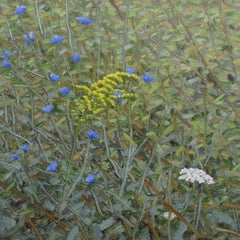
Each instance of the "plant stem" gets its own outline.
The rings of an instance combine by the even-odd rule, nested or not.
[[[198,198],[197,208],[195,210],[194,223],[195,221],[195,229],[198,230],[199,226],[199,224],[201,213],[202,197],[203,193],[202,195],[203,189],[201,185],[199,190],[199,187],[195,188],[196,191],[197,189],[197,200]],[[198,239],[196,235],[194,234],[193,240],[197,240]]]
[[[77,178],[73,184],[72,185],[69,191],[68,192],[67,196],[69,197],[74,191],[76,187],[76,186],[81,180],[83,176],[84,172],[86,169],[87,165],[89,161],[89,157],[90,143],[91,143],[90,138],[87,143],[86,152],[84,157],[83,164],[81,168],[81,170]]]
[[[70,173],[71,166],[72,164],[73,156],[75,151],[77,139],[77,135],[78,137],[80,127],[78,125],[77,128],[74,133],[73,138],[72,144],[72,148],[68,162],[67,167],[67,172],[65,182],[64,188],[62,196],[61,203],[59,210],[58,219],[59,221],[61,218],[61,213],[64,208],[66,204],[67,191],[68,187],[68,181]]]

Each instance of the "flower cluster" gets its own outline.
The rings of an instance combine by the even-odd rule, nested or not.
[[[9,58],[12,54],[11,51],[7,50],[5,50],[3,55],[2,53],[0,56],[1,59],[3,59],[2,63],[2,67],[5,68],[10,68],[11,66],[10,62],[8,60],[8,56]]]
[[[25,144],[26,145],[21,146],[21,151],[22,149],[23,153],[27,153],[29,150],[29,146]],[[18,153],[13,153],[12,155],[12,159],[16,161],[17,159],[18,161],[20,157]]]
[[[30,31],[28,34],[28,36],[26,35],[23,36],[23,40],[25,40],[27,46],[30,46],[32,41],[32,44],[35,40],[35,36],[34,32]]]
[[[192,168],[186,169],[188,168],[183,168],[180,172],[179,180],[185,180],[187,182],[192,182],[190,183],[198,182],[200,184],[205,183],[209,184],[213,184],[214,183],[214,179],[203,170],[196,168]]]
[[[136,94],[128,93],[122,88],[124,81],[140,80],[140,79],[137,75],[124,72],[118,72],[112,73],[107,75],[102,79],[92,83],[90,87],[83,85],[77,85],[76,88],[80,90],[81,100],[75,100],[76,109],[73,110],[75,117],[79,119],[84,121],[101,112],[110,108],[115,107],[117,103],[123,99],[129,99],[133,98],[137,96]]]
[[[164,218],[167,219],[173,220],[176,216],[174,213],[170,212],[164,212],[163,215]]]

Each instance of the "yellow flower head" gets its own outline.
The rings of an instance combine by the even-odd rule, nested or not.
[[[79,95],[80,99],[74,101],[76,107],[73,112],[75,117],[79,118],[80,117],[85,120],[95,116],[95,115],[112,108],[116,107],[117,102],[122,99],[131,99],[137,96],[136,94],[126,92],[124,88],[125,84],[133,80],[140,80],[139,76],[123,72],[112,73],[108,74],[101,79],[93,83],[89,86],[83,85],[76,85],[76,88],[81,91]]]

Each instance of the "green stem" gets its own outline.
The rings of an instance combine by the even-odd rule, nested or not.
[[[32,192],[31,192],[37,202],[40,203],[40,201],[35,192],[33,187],[32,182],[27,172],[27,170],[26,172],[22,164],[20,162],[19,165],[25,175],[27,179],[28,183],[32,190]],[[26,163],[26,158],[25,161]]]
[[[80,127],[78,125],[77,128],[75,131],[73,136],[72,147],[70,155],[67,166],[67,172],[65,182],[64,188],[62,196],[60,208],[59,207],[58,220],[62,219],[61,218],[61,213],[64,208],[66,204],[67,193],[68,187],[68,182],[70,174],[70,170],[71,168],[72,162],[76,147],[77,137],[78,136]]]
[[[67,196],[69,196],[73,193],[75,189],[77,184],[81,181],[84,173],[86,169],[87,165],[89,162],[89,158],[90,142],[91,144],[90,138],[87,143],[86,152],[84,158],[82,167],[80,172],[77,178],[73,184],[72,185],[69,191],[68,192]]]
[[[132,161],[133,153],[133,146],[130,141],[129,144],[128,151],[128,155],[127,162],[125,168],[125,173],[123,181],[121,185],[120,191],[119,195],[122,196],[127,182],[128,173],[130,170],[130,166]],[[133,133],[132,124],[131,115],[130,106],[128,109],[128,116],[129,130],[129,134],[131,139],[133,139]]]
[[[197,200],[198,198],[197,208],[195,210],[194,223],[195,221],[195,228],[197,231],[199,227],[199,223],[201,214],[202,196],[203,189],[201,185],[199,190],[199,187],[196,188],[197,191],[198,189],[197,194]],[[197,240],[199,238],[195,235],[194,234],[193,240]]]

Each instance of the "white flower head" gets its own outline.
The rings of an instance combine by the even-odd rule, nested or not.
[[[214,183],[214,179],[203,170],[196,168],[192,168],[186,169],[188,168],[183,168],[180,172],[179,180],[185,180],[187,182],[194,183],[195,181],[201,184],[204,183],[210,184],[209,185]]]
[[[164,212],[163,215],[164,218],[167,219],[173,220],[176,216],[174,213],[170,212]]]

